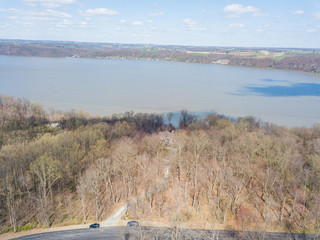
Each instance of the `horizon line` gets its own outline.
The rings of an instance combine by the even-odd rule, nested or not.
[[[194,45],[174,44],[167,44],[147,43],[127,43],[113,42],[93,41],[86,41],[66,40],[51,40],[45,39],[47,40],[33,39],[26,39],[14,38],[10,39],[4,38],[0,38],[0,42],[3,41],[30,41],[51,42],[56,42],[77,43],[82,43],[103,44],[109,44],[130,45],[142,45],[163,46],[169,46],[184,47],[188,47],[209,48],[233,48],[254,49],[301,49],[320,50],[320,46],[319,48],[301,47],[280,47],[254,46],[250,46],[252,47],[246,46],[227,46],[207,45]]]

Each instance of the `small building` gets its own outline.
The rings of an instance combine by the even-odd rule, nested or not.
[[[54,127],[59,127],[60,123],[56,122],[52,122],[54,123],[49,123],[48,126],[51,127],[56,128]]]

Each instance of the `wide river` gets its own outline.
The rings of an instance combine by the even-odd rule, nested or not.
[[[156,61],[59,58],[20,57],[0,56],[0,94],[18,97],[24,97],[43,104],[47,108],[51,107],[62,110],[81,109],[95,115],[109,115],[126,111],[143,112],[163,112],[178,111],[184,108],[194,112],[214,112],[234,117],[252,115],[261,120],[287,126],[310,126],[320,122],[320,76],[316,75],[276,70],[268,70],[227,66]]]

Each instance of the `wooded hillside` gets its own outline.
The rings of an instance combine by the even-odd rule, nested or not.
[[[92,118],[81,112],[66,112],[52,111],[48,113],[39,104],[31,103],[27,100],[0,96],[0,224],[2,232],[14,231],[36,227],[79,223],[104,220],[130,199],[156,187],[167,179],[165,186],[151,193],[130,208],[125,218],[164,222],[171,224],[187,223],[191,225],[197,223],[199,227],[208,227],[218,225],[231,229],[245,230],[302,232],[319,233],[320,225],[320,125],[310,128],[287,128],[256,121],[253,117],[239,118],[237,122],[213,115],[203,119],[196,119],[184,110],[181,115],[181,128],[171,133],[172,127],[163,124],[163,116],[156,114],[141,114],[127,113],[117,116],[102,118]]]
[[[319,49],[287,49],[265,48],[247,48],[225,47],[206,47],[184,46],[169,46],[159,45],[137,44],[96,43],[63,42],[55,41],[38,41],[16,40],[0,40],[0,55],[21,56],[56,57],[104,58],[109,59],[132,59],[155,60],[195,63],[210,64],[228,64],[234,66],[251,67],[269,69],[278,69],[294,71],[299,71],[320,74],[320,53]]]

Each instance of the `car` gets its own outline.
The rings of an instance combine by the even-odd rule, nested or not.
[[[127,226],[139,226],[139,225],[138,221],[129,221],[127,224]]]
[[[90,227],[91,228],[99,228],[100,226],[100,224],[98,223],[93,223],[95,224],[91,224]]]

